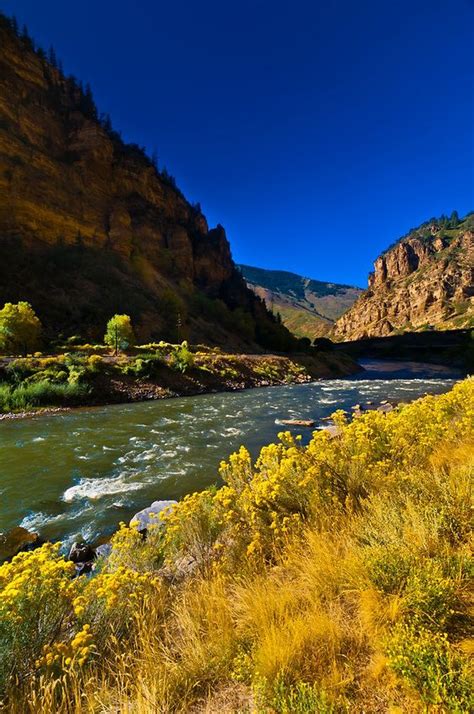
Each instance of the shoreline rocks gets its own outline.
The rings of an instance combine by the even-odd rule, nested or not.
[[[149,526],[156,525],[161,525],[159,514],[177,504],[177,500],[158,500],[153,502],[150,506],[136,513],[129,522],[129,526],[132,528],[136,528],[140,533],[146,533]]]
[[[0,564],[9,560],[16,556],[19,552],[29,551],[41,546],[44,542],[40,537],[38,533],[31,532],[21,526],[17,526],[4,534],[0,534]]]

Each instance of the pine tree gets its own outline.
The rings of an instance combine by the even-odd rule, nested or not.
[[[24,45],[27,49],[34,50],[34,43],[32,39],[29,34],[28,29],[26,25],[23,25],[21,36],[21,39]]]
[[[450,217],[449,222],[452,228],[453,228],[457,227],[460,222],[459,216],[457,211],[453,210]]]
[[[53,46],[50,46],[48,53],[48,60],[51,65],[55,68],[57,68],[57,59],[55,51]]]

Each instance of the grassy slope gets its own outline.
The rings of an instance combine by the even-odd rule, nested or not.
[[[24,681],[21,689],[12,681],[8,703],[12,712],[91,712],[95,711],[174,712],[279,712],[283,714],[345,712],[466,712],[472,709],[472,677],[468,664],[472,573],[473,563],[470,549],[472,477],[474,466],[474,381],[461,382],[447,395],[423,398],[390,414],[368,413],[347,424],[339,414],[340,436],[332,439],[320,431],[304,449],[286,433],[279,444],[264,448],[255,465],[244,448],[220,468],[227,486],[186,497],[166,519],[166,529],[152,529],[145,541],[132,529],[124,528],[115,536],[112,559],[95,578],[70,581],[65,562],[49,547],[20,557],[0,569],[0,581],[8,594],[1,599],[4,676],[11,670]]]
[[[329,283],[309,279],[287,271],[275,271],[262,269],[244,265],[239,265],[240,269],[249,286],[258,295],[263,298],[274,313],[279,312],[282,318],[283,324],[298,337],[308,337],[312,339],[328,334],[335,320],[351,306],[362,291],[358,288],[346,285]]]

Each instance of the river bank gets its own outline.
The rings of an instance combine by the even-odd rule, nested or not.
[[[324,352],[286,356],[280,355],[228,354],[212,351],[191,353],[186,351],[185,358],[177,359],[174,353],[149,353],[115,356],[96,354],[66,354],[18,359],[5,359],[0,362],[0,413],[0,421],[58,414],[75,407],[100,406],[231,391],[285,384],[303,384],[318,378],[336,378],[356,373],[362,369],[352,358],[340,353]]]
[[[353,406],[371,407],[386,401],[392,404],[414,400],[426,393],[436,394],[448,391],[459,377],[453,373],[410,366],[414,376],[390,378],[390,374],[398,374],[391,364],[392,373],[384,371],[388,366],[363,363],[367,370],[350,377],[235,391],[78,409],[34,419],[8,420],[0,424],[0,450],[2,498],[0,520],[5,531],[20,525],[28,530],[37,532],[46,540],[71,542],[80,535],[91,543],[114,533],[120,521],[129,521],[132,515],[155,500],[166,499],[180,500],[187,494],[219,483],[219,462],[245,443],[254,458],[264,444],[277,441],[279,432],[288,429],[307,443],[314,429],[282,424],[285,420],[313,421],[316,429],[327,424],[327,418],[338,408],[352,414]]]

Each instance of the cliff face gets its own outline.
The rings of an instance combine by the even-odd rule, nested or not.
[[[430,328],[441,329],[452,329],[472,326],[474,317],[474,218],[471,213],[465,220],[447,228],[440,221],[426,224],[401,240],[375,261],[373,273],[369,275],[368,289],[336,323],[333,334],[338,339],[350,340],[376,336],[386,336],[402,331],[413,331]]]
[[[247,288],[234,265],[225,232],[221,225],[210,231],[200,209],[189,205],[168,174],[158,171],[139,146],[125,144],[106,122],[99,120],[90,94],[74,79],[66,77],[13,32],[5,18],[0,18],[0,301],[28,299],[50,331],[79,331],[85,335],[100,334],[105,319],[114,312],[125,311],[132,315],[142,338],[171,335],[177,321],[185,337],[220,343],[242,342],[242,333],[232,315],[238,307],[247,314],[246,341],[261,341],[276,332],[283,342],[291,339]],[[220,299],[219,309],[227,316],[217,322],[206,308],[206,299]]]

